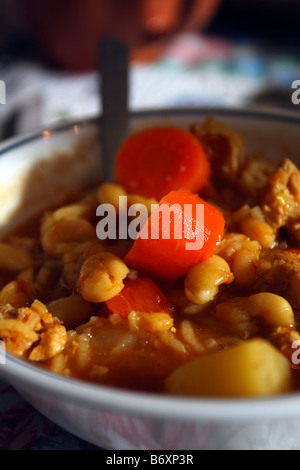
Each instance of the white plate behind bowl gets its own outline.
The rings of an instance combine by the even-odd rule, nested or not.
[[[300,416],[300,394],[296,393],[268,399],[250,400],[184,399],[112,389],[54,375],[6,354],[6,364],[0,364],[0,375],[10,383],[47,417],[67,430],[100,447],[119,449],[138,449],[257,448],[294,448],[300,440],[300,427],[297,422]],[[36,213],[61,200],[80,188],[101,181],[100,151],[98,138],[99,124],[96,119],[59,126],[41,133],[10,140],[0,145],[0,237]],[[202,121],[208,116],[216,117],[244,134],[249,142],[249,150],[277,160],[287,156],[300,164],[300,115],[291,112],[260,110],[244,110],[205,108],[205,109],[149,111],[132,114],[131,122],[133,130],[150,126],[173,124],[188,128],[191,123]]]

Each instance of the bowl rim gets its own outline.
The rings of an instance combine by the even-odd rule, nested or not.
[[[296,392],[271,397],[252,399],[245,398],[237,399],[208,398],[202,397],[197,398],[177,397],[159,394],[134,391],[109,387],[59,375],[6,353],[5,358],[5,364],[0,364],[0,376],[14,387],[21,393],[35,395],[43,394],[54,397],[59,400],[77,404],[90,408],[99,407],[111,412],[121,412],[135,416],[188,421],[208,421],[212,422],[255,421],[269,419],[286,419],[295,418],[300,412],[300,393]],[[300,112],[278,108],[258,107],[249,108],[205,107],[194,107],[192,108],[176,108],[132,111],[129,119],[145,119],[158,117],[209,116],[261,119],[300,125]],[[0,158],[7,153],[19,147],[33,142],[43,137],[43,130],[15,137],[0,143]],[[54,134],[69,130],[74,126],[101,125],[101,117],[92,117],[46,127]]]
[[[171,117],[172,115],[178,117],[184,116],[213,115],[228,117],[235,117],[258,119],[268,119],[268,120],[293,124],[300,124],[300,115],[299,111],[275,107],[263,106],[252,106],[248,108],[219,106],[205,106],[203,107],[190,107],[146,109],[142,109],[129,112],[129,120],[140,119],[145,119],[159,117]],[[71,120],[64,123],[59,123],[47,126],[35,131],[26,133],[12,137],[0,143],[0,157],[7,152],[15,149],[22,145],[31,143],[43,137],[45,131],[49,132],[53,135],[69,130],[75,127],[85,127],[91,125],[98,125],[100,130],[102,120],[101,116],[96,116],[86,117],[82,119]]]

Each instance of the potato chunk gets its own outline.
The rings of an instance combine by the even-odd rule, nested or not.
[[[288,360],[274,347],[268,341],[257,338],[231,347],[225,350],[221,350],[196,359],[178,368],[166,378],[165,389],[167,393],[179,395],[203,396],[245,397],[268,396],[286,392],[291,389],[291,373]]]

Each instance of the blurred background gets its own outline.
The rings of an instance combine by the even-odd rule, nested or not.
[[[130,50],[130,109],[135,110],[208,105],[217,106],[251,106],[260,105],[300,110],[291,100],[291,85],[294,80],[300,80],[300,0],[0,0],[0,79],[6,84],[6,102],[0,105],[0,140],[14,135],[30,132],[57,123],[94,116],[101,112],[99,95],[98,52],[99,40],[106,35],[113,35],[126,41]],[[56,426],[38,413],[7,384],[0,382],[0,449],[10,450],[31,449],[95,449],[90,445],[80,440]]]
[[[130,49],[131,64],[130,73],[130,109],[211,105],[250,106],[257,104],[297,108],[291,101],[291,83],[300,77],[299,34],[300,0],[0,0],[0,79],[6,83],[6,104],[0,104],[0,120],[2,131],[2,139],[14,133],[22,133],[70,119],[93,116],[100,112],[98,72],[98,47],[100,38],[107,34],[116,36],[126,41]]]

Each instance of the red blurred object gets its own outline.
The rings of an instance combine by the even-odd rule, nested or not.
[[[63,0],[21,0],[20,4],[29,28],[38,41],[46,58],[56,65],[74,69],[97,69],[97,57],[99,40],[105,35],[114,36],[125,41],[131,49],[133,59],[145,61],[157,57],[166,42],[175,32],[202,30],[213,17],[221,0]]]

